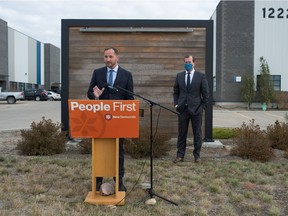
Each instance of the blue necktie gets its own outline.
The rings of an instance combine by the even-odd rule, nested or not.
[[[187,75],[187,80],[186,84],[187,82],[186,86],[187,84],[187,89],[189,89],[191,84],[190,81],[190,72],[188,72]]]
[[[109,73],[108,80],[108,84],[111,86],[113,86],[113,74],[114,70],[110,70]]]

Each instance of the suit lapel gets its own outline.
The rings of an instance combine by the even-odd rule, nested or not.
[[[121,77],[122,70],[120,66],[118,66],[118,70],[115,78],[114,85],[115,86],[116,86],[118,82]]]
[[[180,79],[181,77],[180,84],[181,82],[183,86],[186,86],[185,78],[186,72],[185,71],[181,74]]]
[[[191,85],[193,84],[193,80],[194,82],[196,78],[197,80],[197,74],[195,70],[191,81]]]

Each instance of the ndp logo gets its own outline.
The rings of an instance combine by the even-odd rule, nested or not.
[[[95,113],[99,111],[125,111],[132,112],[136,111],[136,103],[134,102],[127,104],[120,101],[118,102],[114,101],[112,104],[112,108],[110,104],[104,103],[102,100],[100,103],[94,104],[85,104],[77,102],[71,102],[71,111],[77,110],[85,112],[84,111],[94,112]]]

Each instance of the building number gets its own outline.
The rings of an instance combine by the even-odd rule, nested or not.
[[[288,9],[286,9],[286,17],[285,16],[285,9],[281,8],[276,9],[272,8],[266,9],[268,8],[262,8],[263,14],[263,18],[277,18],[284,19],[282,18],[288,18]]]

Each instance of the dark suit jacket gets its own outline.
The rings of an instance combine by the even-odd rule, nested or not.
[[[190,114],[198,114],[206,108],[208,101],[209,94],[208,83],[205,74],[202,73],[198,71],[194,71],[194,73],[192,81],[189,89],[187,90],[186,84],[185,81],[185,71],[178,73],[175,82],[173,90],[173,95],[174,103],[175,107],[177,104],[177,112],[182,113],[187,105]]]
[[[87,95],[89,99],[95,99],[95,97],[93,93],[93,88],[96,84],[97,85],[99,89],[102,89],[107,82],[107,67],[105,67],[94,70],[89,87],[87,94]],[[131,72],[128,71],[124,69],[119,66],[118,68],[117,75],[114,82],[114,88],[118,86],[128,91],[133,92],[133,80]],[[114,90],[107,87],[106,87],[104,91],[100,97],[98,98],[101,100],[111,99],[112,100],[133,100],[134,96],[130,94],[126,94],[126,93],[120,90],[118,92]]]

